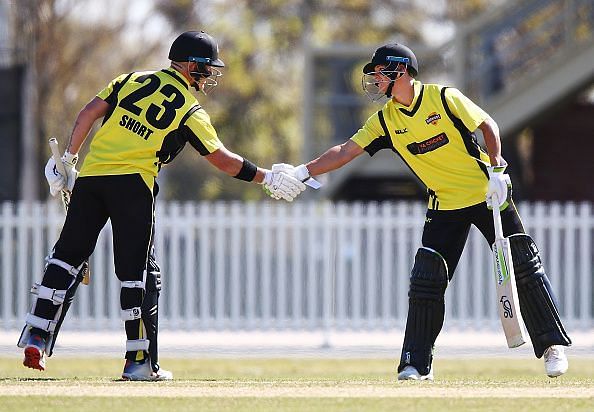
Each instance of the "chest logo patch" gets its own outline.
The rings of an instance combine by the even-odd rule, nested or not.
[[[441,119],[441,115],[439,113],[433,112],[429,114],[429,115],[425,120],[426,124],[430,124],[437,125],[437,122]]]
[[[407,145],[407,149],[414,155],[419,155],[427,153],[437,149],[449,143],[446,133],[441,133],[424,141],[420,142],[414,142]]]

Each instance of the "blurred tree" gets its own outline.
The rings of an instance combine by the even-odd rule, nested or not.
[[[426,12],[407,1],[381,0],[371,2],[364,0],[332,0],[321,2],[310,0],[273,0],[264,2],[256,0],[221,0],[215,3],[159,0],[156,4],[156,10],[162,12],[171,26],[180,30],[203,28],[217,38],[226,66],[222,80],[211,96],[199,99],[209,113],[221,139],[228,148],[247,157],[260,165],[269,167],[274,162],[299,162],[302,143],[301,119],[302,85],[303,62],[304,48],[310,44],[318,46],[336,43],[369,44],[377,45],[394,36],[414,42],[420,41],[419,24],[427,16]],[[264,195],[258,187],[228,178],[204,162],[196,161],[198,155],[187,149],[175,162],[163,169],[166,196],[178,199],[259,199]]]
[[[503,3],[508,0],[447,0],[448,6],[448,11],[447,16],[456,22],[460,22],[462,23],[466,21],[470,18],[485,11],[488,7],[493,8]]]
[[[302,79],[305,47],[335,44],[370,44],[370,53],[374,47],[391,39],[416,44],[423,41],[422,28],[425,20],[444,18],[428,6],[404,0],[329,0],[322,2],[311,0],[219,0],[215,2],[196,0],[154,0],[150,2],[107,0],[23,0],[15,3],[24,19],[17,23],[21,33],[28,33],[37,45],[32,59],[38,74],[35,82],[39,92],[38,108],[40,140],[54,134],[62,141],[67,139],[78,110],[115,76],[124,72],[165,66],[168,47],[178,33],[191,29],[205,29],[219,41],[222,59],[226,62],[225,76],[210,97],[197,96],[210,115],[221,139],[228,148],[265,167],[279,161],[299,163],[302,143]],[[227,177],[204,161],[192,150],[184,150],[176,161],[164,168],[161,177],[164,198],[184,200],[209,199],[260,199],[264,196],[260,188]],[[153,22],[132,21],[141,5]],[[40,145],[41,158],[47,158],[46,145]]]
[[[64,0],[23,0],[14,3],[16,32],[27,39],[23,42],[28,54],[28,63],[34,66],[33,86],[36,90],[37,98],[32,111],[36,117],[39,158],[44,164],[50,152],[46,143],[48,136],[57,136],[63,148],[69,136],[78,111],[114,77],[120,73],[134,69],[148,61],[147,57],[160,47],[160,42],[145,41],[140,48],[125,37],[131,3],[109,0],[99,4],[86,1]],[[103,18],[86,18],[92,15],[93,7],[108,11],[116,4],[120,13],[105,13]],[[40,198],[47,196],[46,183],[40,185]],[[42,165],[39,165],[39,179],[45,181]],[[81,153],[86,153],[89,140]]]

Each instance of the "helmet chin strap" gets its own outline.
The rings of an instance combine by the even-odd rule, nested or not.
[[[392,80],[387,88],[385,93],[386,97],[390,98],[392,97],[391,93],[394,85],[395,80]]]
[[[193,82],[192,80],[191,86],[198,92],[204,92],[202,93],[206,94],[200,87],[199,81],[195,81],[197,80],[193,77],[192,76]]]
[[[190,84],[196,91],[205,93],[204,92],[200,87],[200,86],[199,82],[201,77],[203,76],[200,72],[194,71],[189,70],[189,67],[185,67],[181,65],[176,62],[172,62],[172,67],[181,72],[187,72],[187,74],[190,78],[191,79]]]
[[[385,95],[389,98],[393,97],[392,96],[392,93],[393,87],[396,81],[400,79],[403,76],[404,72],[396,73],[396,72],[390,75],[391,81],[387,89],[386,90]]]

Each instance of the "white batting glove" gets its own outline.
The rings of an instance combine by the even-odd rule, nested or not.
[[[302,164],[298,166],[294,166],[290,164],[282,163],[272,165],[272,172],[283,172],[292,176],[303,182],[305,180],[311,177],[306,167]]]
[[[49,186],[51,196],[55,196],[64,188],[66,184],[66,180],[58,171],[53,157],[50,157],[45,167],[45,176]]]
[[[509,174],[504,173],[507,166],[507,164],[499,166],[491,166],[487,167],[489,176],[488,189],[486,195],[486,201],[488,208],[499,207],[500,210],[504,210],[508,204],[508,196],[511,197],[512,184]]]
[[[67,152],[62,157],[62,163],[65,170],[66,176],[64,176],[59,172],[53,157],[50,157],[45,167],[45,174],[50,190],[50,194],[54,196],[63,190],[67,190],[72,191],[76,179],[78,175],[78,171],[75,169],[75,165],[78,159],[78,155],[73,155]]]
[[[67,182],[66,185],[68,191],[72,192],[74,185],[75,181],[79,174],[75,167],[78,160],[78,154],[72,154],[66,151],[61,159],[65,169]]]
[[[273,172],[283,172],[292,176],[309,186],[315,189],[319,189],[321,186],[321,184],[311,176],[307,167],[303,164],[296,166],[289,164],[283,163],[275,164],[271,167]]]
[[[265,191],[266,191],[275,199],[283,199],[290,202],[294,200],[299,194],[305,190],[306,186],[294,177],[282,172],[274,172],[267,169],[263,182]]]

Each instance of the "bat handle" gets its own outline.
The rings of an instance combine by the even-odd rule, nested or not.
[[[492,196],[492,203],[493,207],[492,208],[494,225],[495,235],[496,240],[504,238],[499,207],[497,206],[499,202],[496,192]]]
[[[65,179],[66,177],[66,172],[64,166],[62,162],[57,139],[55,138],[50,138],[48,144],[49,142],[50,149],[58,171]]]

